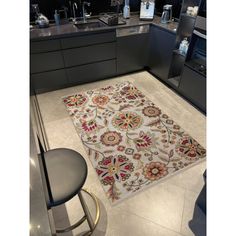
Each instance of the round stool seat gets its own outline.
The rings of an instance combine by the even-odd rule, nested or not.
[[[76,151],[64,148],[59,148],[57,149],[53,149],[48,151],[44,153],[45,162],[51,191],[52,195],[52,201],[48,201],[48,206],[51,207],[59,205],[64,203],[69,200],[77,194],[83,186],[87,176],[87,165],[83,157]]]

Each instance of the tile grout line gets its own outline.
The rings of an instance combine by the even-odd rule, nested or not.
[[[185,189],[184,196],[184,201],[182,213],[181,221],[180,228],[179,232],[181,233],[183,222],[183,218],[185,206],[186,197],[187,189]]]
[[[153,223],[153,224],[165,229],[166,229],[175,233],[179,234],[181,233],[174,230],[160,224],[153,221],[142,216],[138,215],[137,214],[130,211],[126,211],[128,214],[133,215],[137,217],[145,220],[151,223]],[[121,210],[123,209],[119,207],[116,208],[119,208]]]

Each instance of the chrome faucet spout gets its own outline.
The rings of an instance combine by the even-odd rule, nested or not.
[[[91,16],[88,14],[87,13],[85,9],[85,5],[89,6],[92,4],[89,2],[84,1],[82,4],[82,10],[83,22],[86,23],[87,19],[87,17]]]
[[[76,15],[75,8],[77,11],[78,7],[76,2],[74,2],[72,7],[73,11],[73,22],[76,22]]]

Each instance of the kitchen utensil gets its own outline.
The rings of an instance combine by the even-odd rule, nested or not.
[[[35,19],[35,24],[37,24],[40,28],[44,28],[49,27],[49,22],[48,18],[41,13],[40,14],[38,4],[32,4],[32,7],[34,11],[36,20]]]
[[[161,23],[168,23],[172,21],[172,5],[168,4],[167,4],[163,6],[163,12],[161,18]]]

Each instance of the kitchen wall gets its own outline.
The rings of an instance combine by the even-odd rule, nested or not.
[[[78,6],[82,6],[81,5],[82,0],[30,0],[30,21],[34,21],[34,15],[32,11],[31,4],[39,4],[39,6],[40,12],[47,16],[49,19],[53,20],[53,16],[55,9],[60,9],[64,6],[68,7],[68,17],[73,16],[71,15],[72,10],[69,3],[72,2],[70,3],[76,2]],[[88,0],[86,1],[91,2],[91,6],[88,8],[88,12],[92,12],[92,15],[98,15],[99,13],[106,12],[113,12],[117,9],[115,7],[111,7],[110,4],[111,0]],[[163,8],[163,5],[168,4],[172,4],[173,6],[173,16],[177,18],[178,18],[181,6],[181,4],[182,0],[156,0],[156,8],[157,12],[161,13]],[[130,8],[132,12],[137,11],[139,11],[140,7],[140,4],[141,0],[130,0]],[[78,16],[81,15],[81,7],[80,7],[77,13]]]

